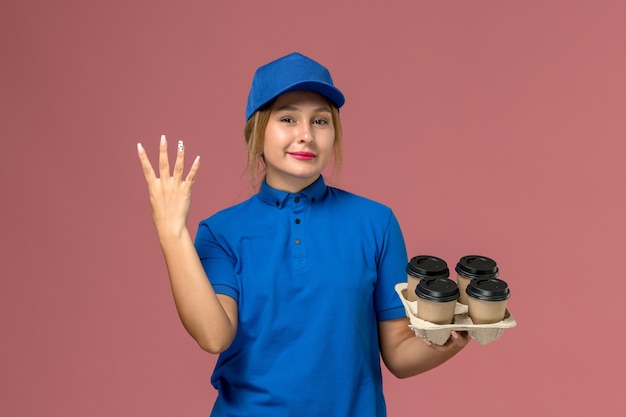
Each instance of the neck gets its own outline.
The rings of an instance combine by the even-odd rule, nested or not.
[[[312,179],[308,178],[305,179],[295,178],[289,181],[282,179],[277,179],[266,175],[265,179],[268,185],[275,189],[282,191],[288,192],[293,194],[298,193],[312,184],[318,179],[320,175]]]

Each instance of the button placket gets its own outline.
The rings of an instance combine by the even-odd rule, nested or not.
[[[302,266],[306,266],[305,253],[305,240],[303,224],[303,216],[306,209],[306,204],[302,197],[298,196],[295,196],[292,201],[291,208],[292,206],[292,215],[291,232],[293,247],[293,252],[296,263],[296,265]]]

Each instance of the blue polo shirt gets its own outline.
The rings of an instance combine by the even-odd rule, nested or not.
[[[259,193],[239,204],[219,212],[200,223],[195,244],[203,265],[216,292],[230,296],[238,302],[239,319],[237,333],[230,347],[220,354],[211,381],[219,393],[211,416],[289,416],[362,417],[386,415],[380,364],[377,322],[404,317],[406,313],[393,287],[406,279],[407,254],[401,230],[391,209],[381,204],[326,185],[322,176],[310,186],[297,194],[277,190],[263,183]]]

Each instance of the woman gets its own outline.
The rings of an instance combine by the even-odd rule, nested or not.
[[[255,73],[247,104],[245,137],[248,144],[248,167],[254,179],[260,165],[265,172],[258,194],[201,222],[194,243],[186,226],[192,185],[199,169],[198,157],[183,179],[184,148],[180,141],[172,175],[170,171],[166,139],[161,137],[158,179],[140,143],[137,148],[149,190],[153,219],[167,265],[175,303],[185,328],[204,350],[220,355],[211,381],[219,393],[212,416],[386,416],[379,355],[392,373],[400,378],[416,375],[440,365],[467,345],[468,335],[453,332],[447,344],[439,347],[414,336],[393,285],[406,279],[407,253],[398,222],[389,207],[326,185],[321,174],[333,156],[341,163],[341,127],[338,110],[344,103],[344,95],[335,87],[328,69],[304,55],[293,53],[261,66]]]

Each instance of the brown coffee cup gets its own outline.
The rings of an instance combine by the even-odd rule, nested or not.
[[[423,320],[436,324],[449,324],[453,322],[455,308],[459,293],[459,291],[456,283],[448,278],[441,277],[437,278],[426,278],[421,280],[417,286],[415,292],[417,299],[417,317]]]
[[[407,277],[407,288],[406,297],[408,301],[416,301],[417,297],[415,293],[417,286],[422,279],[429,278],[436,278],[440,277],[445,278],[449,278],[449,270],[446,262],[442,259],[437,257],[426,255],[413,256],[406,267]]]
[[[497,278],[479,278],[471,281],[465,290],[468,297],[468,314],[474,324],[489,324],[496,323],[503,320],[506,313],[507,301],[510,297],[510,291],[506,282]]]
[[[461,258],[457,264],[455,270],[458,273],[456,278],[460,293],[458,302],[467,305],[468,303],[468,298],[466,292],[466,288],[472,280],[479,278],[497,278],[499,273],[497,264],[494,260],[484,256],[476,255],[468,255]]]

